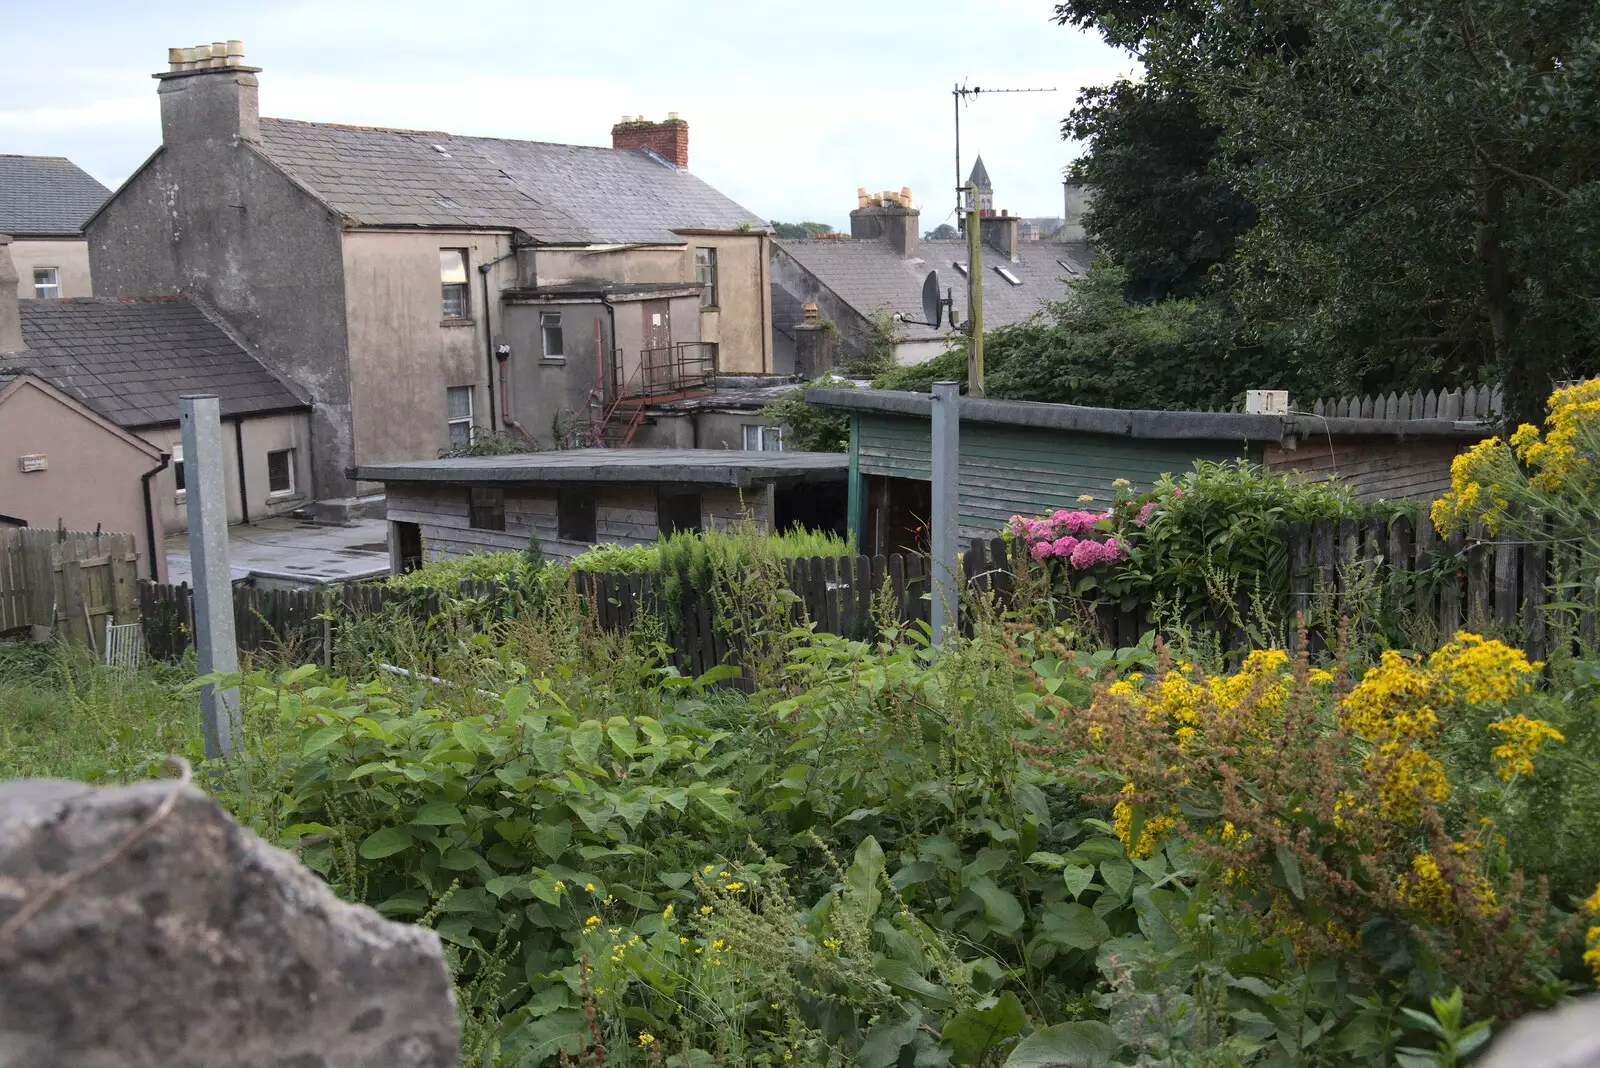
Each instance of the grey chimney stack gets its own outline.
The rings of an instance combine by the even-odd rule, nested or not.
[[[23,352],[27,347],[22,335],[18,299],[18,274],[12,259],[10,247],[12,239],[9,235],[0,234],[0,354]]]
[[[259,140],[258,68],[245,66],[242,42],[236,40],[168,50],[169,70],[151,75],[161,83],[159,87],[164,144],[169,146],[211,140]]]
[[[886,242],[903,259],[910,259],[918,254],[920,212],[914,208],[910,188],[905,186],[898,193],[892,190],[868,195],[865,189],[858,190],[858,208],[850,213],[852,239],[859,240],[877,239]]]

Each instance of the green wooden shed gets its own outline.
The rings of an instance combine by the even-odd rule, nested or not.
[[[1114,479],[1127,478],[1137,490],[1149,489],[1164,473],[1182,474],[1198,460],[1267,462],[1275,471],[1317,467],[1316,478],[1340,473],[1328,458],[1359,445],[1383,465],[1404,465],[1415,450],[1424,449],[1428,476],[1447,475],[1449,459],[1462,442],[1479,439],[1483,431],[1444,419],[1360,419],[1284,414],[1140,411],[962,397],[960,403],[959,528],[963,539],[994,536],[1013,515],[1037,515],[1060,508],[1078,507],[1083,494],[1102,505],[1112,500]],[[930,395],[887,390],[815,388],[805,394],[810,403],[849,412],[851,422],[848,521],[860,550],[875,553],[923,547],[922,534],[931,509]]]

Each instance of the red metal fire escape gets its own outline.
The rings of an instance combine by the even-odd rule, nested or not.
[[[715,365],[714,346],[701,342],[682,342],[670,347],[642,350],[638,363],[626,379],[622,379],[622,351],[613,352],[613,381],[621,381],[613,397],[606,401],[601,390],[590,391],[590,406],[600,408],[600,415],[590,423],[587,444],[593,447],[622,448],[629,446],[642,423],[649,405],[704,395],[714,388]]]

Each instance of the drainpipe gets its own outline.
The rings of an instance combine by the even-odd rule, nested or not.
[[[246,483],[246,468],[242,427],[243,419],[236,417],[234,421],[238,480],[241,509],[241,522],[246,524],[250,522],[247,490]]]
[[[758,281],[759,295],[760,321],[758,325],[762,348],[762,374],[771,373],[771,358],[769,350],[769,324],[768,303],[770,299],[770,280],[768,276],[770,255],[769,238],[763,235],[758,241],[759,265]]]
[[[482,283],[483,309],[482,315],[485,334],[486,358],[486,369],[491,431],[496,429],[495,423],[499,415],[496,400],[495,384],[497,371],[492,328],[489,280],[489,273],[494,266],[515,255],[515,248],[505,254],[478,266]]]
[[[615,307],[611,302],[607,294],[602,293],[601,300],[608,313],[611,329],[610,334],[612,351],[616,349],[617,332],[616,328]],[[622,380],[622,369],[619,363],[614,362],[612,367],[615,381],[614,387],[619,398],[624,384]],[[597,345],[597,370],[599,374],[599,387],[604,395],[604,361],[605,357]],[[615,399],[607,396],[606,401]]]
[[[159,582],[159,571],[156,552],[156,534],[151,494],[151,479],[169,466],[171,454],[163,451],[158,466],[141,475],[144,511],[147,537],[147,552],[149,563],[151,580]]]

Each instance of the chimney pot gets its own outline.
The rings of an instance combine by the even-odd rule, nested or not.
[[[819,321],[819,314],[817,302],[807,302],[804,306],[804,317],[806,322],[810,323]]]
[[[670,111],[667,115],[667,121],[674,122],[680,121],[680,114],[676,111]]]
[[[259,99],[255,69],[243,64],[243,42],[235,40],[168,49],[169,71],[158,74],[164,146],[211,140],[259,140]],[[188,76],[175,79],[174,73]]]

